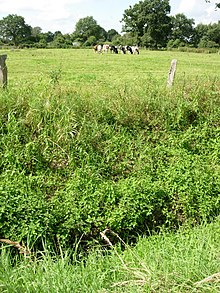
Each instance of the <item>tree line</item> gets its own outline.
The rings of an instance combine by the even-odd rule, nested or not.
[[[124,11],[121,21],[122,25],[122,34],[118,33],[114,28],[107,31],[97,23],[93,16],[89,16],[82,18],[76,23],[74,31],[70,34],[62,34],[60,30],[53,33],[49,31],[44,33],[40,27],[32,27],[26,23],[24,17],[14,14],[10,14],[0,20],[0,45],[16,46],[23,47],[54,48],[90,47],[97,43],[103,43],[108,42],[114,45],[137,45],[149,48],[172,48],[188,46],[202,48],[220,48],[220,22],[211,24],[199,24],[195,26],[195,20],[186,16],[182,12],[173,16],[170,15],[171,7],[168,0],[143,0],[135,4]],[[220,8],[220,3],[216,3],[216,9]]]

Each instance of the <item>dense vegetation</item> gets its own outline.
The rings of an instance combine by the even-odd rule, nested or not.
[[[176,53],[179,65],[176,83],[173,89],[166,89],[166,79],[172,53],[142,51],[139,56],[106,54],[99,55],[87,50],[46,50],[8,51],[8,64],[10,75],[8,90],[0,92],[0,171],[0,233],[1,237],[30,243],[39,249],[43,238],[53,247],[73,247],[79,239],[88,247],[91,241],[101,242],[99,233],[107,227],[129,241],[135,240],[138,235],[145,235],[162,227],[176,228],[182,225],[197,224],[205,220],[210,220],[219,214],[219,193],[220,189],[219,168],[220,147],[219,122],[219,80],[215,73],[219,70],[218,55],[203,55]],[[59,59],[58,67],[54,66]]]
[[[122,16],[122,35],[113,28],[107,31],[97,23],[93,16],[89,16],[79,19],[71,33],[63,35],[61,31],[51,32],[42,32],[41,26],[32,27],[26,23],[24,17],[12,14],[4,17],[0,20],[0,45],[5,46],[18,46],[22,48],[34,47],[39,48],[61,48],[84,47],[90,47],[97,43],[102,43],[107,42],[116,45],[137,45],[149,48],[175,48],[184,47],[213,48],[219,51],[220,43],[220,23],[201,24],[195,25],[195,20],[187,18],[182,12],[172,16],[170,15],[171,9],[169,0],[146,0],[137,2],[134,6],[129,6],[124,12]],[[219,8],[220,3],[216,3],[216,7]]]

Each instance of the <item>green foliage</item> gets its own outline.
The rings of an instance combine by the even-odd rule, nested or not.
[[[126,32],[132,32],[137,34],[140,44],[140,38],[142,38],[142,45],[145,46],[157,48],[159,46],[165,46],[167,41],[168,36],[171,30],[171,20],[168,15],[170,12],[170,8],[169,1],[165,0],[156,0],[152,1],[147,0],[141,1],[132,7],[131,6],[124,11],[122,22],[124,23],[123,30]]]
[[[116,39],[116,37],[121,35],[115,30],[115,29],[111,29],[107,31],[107,41],[112,42],[115,37]]]
[[[171,17],[172,21],[172,29],[171,38],[175,40],[177,39],[181,41],[181,42],[185,42],[190,43],[192,39],[194,32],[194,23],[195,25],[194,19],[188,19],[185,15],[181,13],[182,14],[176,14],[175,16]]]
[[[182,13],[174,16],[170,16],[170,8],[169,1],[165,0],[156,0],[152,1],[147,0],[139,2],[125,10],[122,18],[124,35],[120,35],[115,29],[111,29],[106,32],[97,22],[92,15],[79,19],[72,34],[63,34],[59,31],[54,33],[50,32],[43,33],[40,27],[32,27],[26,24],[23,16],[9,15],[0,20],[0,44],[6,46],[18,46],[21,48],[70,48],[89,47],[97,43],[109,42],[114,45],[118,46],[123,45],[133,45],[138,44],[139,46],[153,48],[180,48],[186,45],[197,48],[214,48],[218,49],[220,45],[220,22],[206,25],[198,24],[195,28],[193,19],[189,19]]]
[[[200,47],[207,48],[219,48],[220,44],[220,22],[217,23],[206,25],[199,24],[195,29],[195,37],[194,37],[198,46]]]
[[[74,32],[73,33],[73,38],[76,39],[81,42],[84,43],[89,39],[89,37],[93,36],[98,40],[103,39],[105,40],[107,35],[106,31],[99,25],[98,25],[96,20],[91,16],[86,16],[88,17],[82,18],[76,23]]]
[[[8,42],[12,41],[16,46],[20,43],[24,42],[26,39],[30,37],[31,33],[31,27],[25,23],[24,17],[13,14],[11,14],[6,17],[5,17],[1,20],[0,21],[0,33],[2,40]]]
[[[62,68],[56,71],[53,63],[59,58],[57,50],[38,50],[29,52],[32,56],[22,63],[28,75],[23,74],[25,82],[18,87],[17,82],[21,62],[24,52],[11,52],[10,67],[14,69],[9,89],[0,93],[0,196],[0,237],[18,240],[30,238],[38,246],[42,245],[40,239],[45,237],[50,245],[71,247],[80,236],[87,245],[92,240],[100,241],[99,232],[108,227],[125,239],[132,240],[139,234],[144,234],[162,227],[174,228],[191,223],[198,223],[205,219],[209,220],[219,214],[219,192],[220,188],[219,173],[220,144],[219,125],[219,80],[214,78],[217,67],[213,68],[214,61],[217,56],[200,57],[194,54],[178,55],[180,59],[179,78],[175,87],[171,90],[166,89],[161,82],[168,69],[167,59],[169,53],[144,51],[138,56],[129,55],[121,56],[110,54],[97,55],[92,52],[77,50],[62,51]],[[203,65],[210,77],[193,79],[192,69],[199,74],[203,73]],[[191,67],[186,76],[191,79],[190,83],[180,74],[188,69],[181,67],[186,62],[191,62]],[[157,71],[154,77],[155,64],[154,57],[161,71],[160,80]],[[151,77],[143,76],[146,64],[151,72]],[[33,71],[32,82],[29,68],[36,71],[36,63],[41,72]],[[109,74],[114,69],[114,75]]]

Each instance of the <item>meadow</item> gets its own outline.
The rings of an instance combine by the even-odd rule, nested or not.
[[[0,269],[2,273],[0,282],[3,292],[64,292],[91,292],[138,292],[169,292],[207,292],[208,288],[214,292],[219,290],[219,283],[203,284],[198,289],[195,283],[207,276],[219,272],[219,203],[220,179],[219,175],[220,141],[220,60],[218,54],[200,54],[174,51],[170,52],[141,50],[140,55],[95,54],[92,50],[74,50],[39,50],[6,50],[8,71],[8,89],[0,91],[0,238],[22,242],[33,254],[32,260],[14,256],[14,251],[2,245]],[[174,86],[168,89],[166,85],[171,59],[177,59],[177,69]],[[99,233],[107,228],[115,232],[108,237],[114,246],[110,249]],[[125,241],[124,245],[119,241],[119,237]]]

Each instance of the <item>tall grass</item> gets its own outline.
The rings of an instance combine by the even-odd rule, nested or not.
[[[41,248],[41,239],[45,237],[52,247],[72,247],[77,239],[82,237],[87,249],[94,242],[100,241],[99,232],[109,227],[125,239],[132,241],[140,234],[166,227],[175,229],[182,225],[195,224],[205,220],[212,220],[219,212],[219,192],[220,188],[219,175],[219,78],[215,75],[220,63],[215,56],[190,54],[177,53],[179,65],[175,87],[169,91],[166,87],[166,79],[172,53],[144,51],[140,56],[122,55],[99,55],[87,50],[23,50],[8,53],[9,85],[8,90],[0,93],[1,128],[0,153],[0,194],[1,200],[0,217],[0,233],[2,237],[26,242],[29,236],[36,247]]]
[[[31,260],[18,257],[16,263],[12,262],[13,258],[10,255],[8,250],[4,248],[1,249],[0,265],[0,284],[1,292],[119,292],[219,292],[220,287],[219,283],[220,277],[217,273],[220,271],[219,258],[219,244],[220,242],[219,219],[208,225],[203,224],[200,228],[189,229],[173,234],[162,233],[159,235],[153,235],[147,238],[139,239],[138,244],[133,248],[126,246],[126,249],[122,252],[119,247],[114,249],[110,252],[97,249],[89,254],[86,260],[77,261],[78,257],[75,252],[70,254],[64,252],[60,257],[48,251],[43,253],[36,260],[33,256]],[[209,276],[209,280],[205,280]]]

